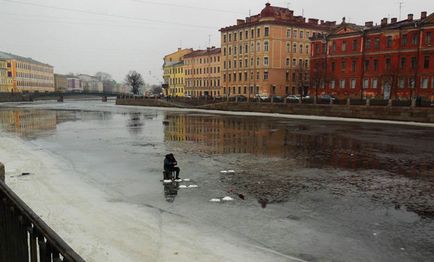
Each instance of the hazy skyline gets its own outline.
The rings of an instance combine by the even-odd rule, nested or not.
[[[259,14],[267,1],[260,0],[210,1],[189,0],[183,1],[166,0],[162,1],[132,0],[78,0],[73,1],[61,0],[0,0],[0,50],[32,58],[53,65],[56,73],[79,73],[94,74],[99,71],[110,73],[116,80],[121,81],[130,70],[135,70],[143,74],[147,83],[155,84],[162,80],[162,60],[164,55],[175,51],[178,47],[199,49],[208,47],[209,40],[213,46],[220,46],[220,35],[218,31],[221,27],[235,24],[236,19],[248,16],[250,11],[252,15]],[[362,24],[368,20],[378,24],[383,17],[399,17],[399,0],[376,1],[372,0],[359,1],[331,0],[327,1],[309,0],[294,0],[292,1],[269,1],[274,6],[288,7],[295,11],[295,15],[304,15],[305,17],[340,22],[345,15],[347,22]],[[421,11],[434,12],[434,0],[405,0],[402,9],[402,20],[410,13],[414,13],[415,19],[419,19]]]

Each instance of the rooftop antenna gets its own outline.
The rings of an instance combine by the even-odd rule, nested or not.
[[[400,22],[401,20],[402,9],[405,3],[404,1],[400,1],[399,4],[399,18]]]
[[[304,18],[304,8],[302,8],[302,15]]]
[[[211,34],[209,34],[208,37],[208,47],[211,47]]]
[[[249,17],[251,17],[251,9],[249,9]]]

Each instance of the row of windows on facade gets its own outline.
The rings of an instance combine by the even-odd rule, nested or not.
[[[187,90],[186,94],[192,96],[202,96],[206,94],[205,92],[207,92],[207,94],[210,95],[216,96],[220,96],[220,91],[218,90],[210,91],[211,93],[208,92],[209,91],[191,90]]]
[[[167,69],[165,70],[165,74],[179,74],[184,72],[182,71],[184,71],[182,67],[176,67],[178,68],[173,68]]]
[[[184,84],[184,78],[170,78],[169,81],[169,85]]]
[[[199,74],[203,74],[220,73],[220,67],[208,67],[206,68],[202,68],[190,69],[185,69],[186,75]]]
[[[380,37],[370,38],[366,39],[365,44],[365,49],[380,49]],[[393,36],[387,36],[385,40],[385,48],[393,48]],[[401,47],[408,47],[409,34],[404,34],[401,38]],[[432,32],[425,32],[425,41],[423,42],[427,45],[430,45],[432,41]],[[419,39],[419,35],[420,34],[416,33],[412,35],[411,42],[413,46],[418,45]],[[359,40],[355,38],[352,42],[352,51],[358,51],[359,47]],[[317,43],[315,47],[317,53],[320,53],[321,47],[323,47],[323,52],[325,52],[325,44],[321,44]],[[341,46],[341,51],[343,52],[347,51],[347,41],[343,40]],[[337,51],[337,42],[333,40],[331,48],[333,52]],[[373,46],[372,44],[373,41]]]
[[[402,70],[409,69],[417,69],[418,62],[416,57],[401,57],[400,63],[398,68]],[[364,71],[368,72],[370,71],[377,72],[379,69],[379,59],[374,59],[372,60],[365,60],[363,65]],[[391,58],[387,58],[384,60],[385,66],[385,70],[388,71],[392,70],[396,70],[396,68],[392,68],[392,62]],[[423,63],[423,69],[430,69],[430,56],[424,56]],[[347,61],[341,61],[340,69],[344,72],[347,70]],[[354,60],[351,63],[351,71],[356,72],[357,65],[358,61]],[[331,62],[330,67],[331,72],[336,72],[336,62]],[[319,66],[317,63],[316,67],[318,68]]]
[[[223,67],[224,69],[228,69],[237,68],[237,60],[233,60],[233,63],[226,61],[223,62]],[[302,68],[307,69],[309,68],[309,61],[308,59],[304,60],[299,58],[298,63],[298,68]],[[262,64],[264,67],[268,67],[270,63],[269,58],[267,57],[263,57],[263,64]],[[285,63],[286,66],[289,67],[291,66],[291,62],[290,58],[286,58]],[[292,62],[292,67],[297,67],[297,59],[293,57]],[[248,58],[244,59],[244,66],[245,68],[249,68]],[[241,60],[238,60],[238,68],[243,68],[243,60],[239,59]],[[260,65],[260,59],[258,56],[256,59],[256,65],[258,68],[261,64]],[[254,66],[253,62],[253,58],[251,58],[250,61],[250,67]]]
[[[43,75],[28,73],[17,72],[17,77],[22,78],[34,79],[45,80],[53,80],[54,78],[54,76]]]
[[[243,50],[243,45],[240,45],[238,49],[237,46],[231,47],[233,46],[223,47],[223,56],[230,55],[242,55],[243,53],[248,54],[249,50],[249,48],[248,44],[245,44]],[[293,43],[292,46],[292,51],[291,48],[291,43],[287,41],[286,46],[286,52],[289,53],[297,53],[297,52],[301,54],[304,53],[309,54],[310,46],[297,43]],[[263,48],[264,52],[268,52],[270,48],[269,40],[265,40],[263,44]],[[261,52],[261,42],[257,41],[259,42],[256,42],[256,52]],[[254,48],[254,44],[252,41],[250,44],[250,50],[252,53],[255,49]]]
[[[233,73],[223,74],[223,81],[226,82],[248,81],[249,80],[247,71],[243,73],[239,72],[237,75],[237,73]],[[303,81],[303,79],[306,83],[309,79],[309,73],[306,71],[303,72],[298,72],[298,74],[296,72],[292,72],[292,81],[298,81],[296,80]],[[261,80],[260,76],[261,76],[260,72],[258,70],[255,75],[254,72],[250,72],[250,80],[254,80],[256,74],[256,80]],[[263,80],[268,80],[269,78],[269,72],[264,70],[263,75]],[[285,75],[285,81],[290,81],[290,72],[286,70]],[[298,79],[297,76],[298,75]]]
[[[223,36],[223,41],[224,43],[228,42],[237,41],[242,41],[243,39],[243,34],[245,39],[245,40],[249,39],[249,30],[250,32],[250,38],[253,39],[255,38],[255,28],[249,28],[251,29],[242,30],[235,32],[224,33]],[[295,29],[287,28],[286,35],[286,36],[289,40],[291,38],[295,39],[299,38],[300,39],[308,39],[311,37],[311,33],[310,31],[306,31]],[[270,27],[268,26],[264,26],[264,37],[269,37],[270,35]],[[261,28],[257,26],[256,31],[256,38],[260,38],[261,36]],[[312,36],[315,36],[316,36],[317,32],[312,32]]]
[[[342,89],[350,87],[351,89],[355,89],[358,81],[361,80],[353,79],[342,79],[340,80],[330,80],[328,87],[331,89],[338,88],[342,88]],[[406,88],[415,88],[416,82],[414,78],[410,78],[400,77],[397,83],[399,88],[403,89]],[[376,89],[378,88],[379,80],[376,78],[364,78],[362,85],[364,89],[370,89],[368,88]],[[429,88],[430,77],[420,77],[420,88],[426,89]],[[318,87],[323,88],[325,87],[325,82],[321,81]],[[432,81],[431,87],[434,88],[434,77],[431,77],[431,83]],[[383,89],[386,83],[383,83]],[[339,86],[336,85],[339,84]]]
[[[223,93],[226,94],[247,94],[248,90],[250,92],[250,94],[259,94],[259,86],[254,87],[252,86],[248,87],[250,88],[248,89],[247,86],[241,87],[242,86],[237,87],[233,86],[235,87],[224,87],[223,89]],[[274,90],[274,94],[275,92],[275,87],[273,85]]]
[[[186,83],[187,84],[186,87],[220,87],[220,79],[216,79],[214,80],[187,80]]]
[[[33,82],[21,81],[17,81],[17,85],[21,87],[50,87],[54,87],[54,83],[45,83]]]
[[[215,56],[211,57],[203,58],[187,59],[185,60],[185,64],[188,65],[195,63],[202,64],[206,64],[214,62],[214,63],[219,62],[220,62],[220,56]]]
[[[28,64],[22,63],[17,62],[17,68],[22,69],[30,70],[35,71],[50,73],[54,72],[53,71],[53,69],[49,67],[40,66]],[[9,65],[8,63],[8,67],[10,67]]]

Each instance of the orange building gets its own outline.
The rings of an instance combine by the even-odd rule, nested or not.
[[[221,85],[220,80],[221,73],[220,68],[221,64],[220,63],[221,49],[213,47],[205,50],[197,50],[184,56],[185,89],[187,95],[194,96],[220,96]]]
[[[295,94],[304,93],[309,81],[310,37],[320,33],[327,32],[336,22],[326,22],[311,18],[307,20],[301,16],[294,16],[294,12],[286,8],[275,7],[267,3],[265,8],[257,15],[238,20],[236,25],[221,28],[222,70],[221,76],[222,86],[221,93],[225,96],[244,95],[250,97],[257,95],[266,95],[264,96]]]

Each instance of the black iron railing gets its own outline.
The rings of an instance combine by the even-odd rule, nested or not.
[[[37,215],[8,187],[4,182],[0,180],[0,261],[5,262],[39,262],[59,262],[63,261],[67,262],[80,262],[84,260],[75,252]]]

